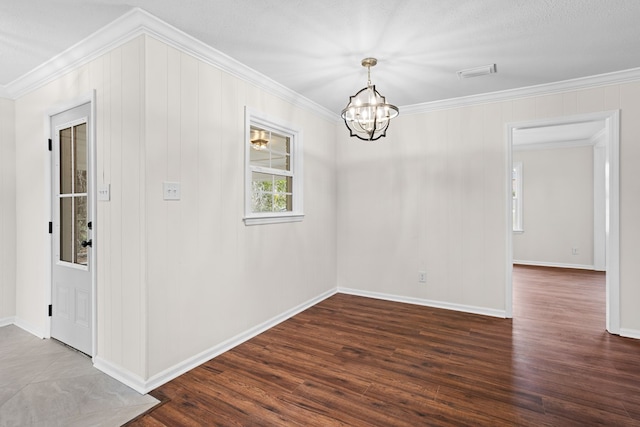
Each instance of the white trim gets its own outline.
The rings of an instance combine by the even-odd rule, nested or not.
[[[640,339],[640,330],[630,329],[624,328],[620,328],[620,332],[619,335],[623,337],[636,339]]]
[[[506,249],[505,258],[505,318],[513,318],[513,289],[512,285],[513,255],[513,226],[512,203],[513,205],[512,190],[513,157],[512,152],[513,141],[513,133],[507,124],[505,127],[505,164],[508,175],[505,184],[507,223],[505,242]]]
[[[545,150],[565,148],[570,148],[586,146],[592,146],[597,142],[590,139],[582,139],[578,140],[557,141],[547,142],[537,142],[522,144],[513,144],[513,151],[522,151]]]
[[[606,158],[605,163],[606,177],[605,192],[608,196],[606,208],[606,315],[606,330],[613,334],[620,334],[620,253],[619,249],[620,229],[619,176],[620,110],[614,110],[585,114],[575,115],[505,124],[507,151],[505,168],[508,172],[507,180],[510,185],[511,178],[513,141],[513,131],[517,129],[524,129],[594,121],[605,121],[606,136],[604,140],[606,147]],[[507,187],[505,194],[508,207],[508,217],[506,233],[506,244],[507,250],[505,266],[506,275],[505,292],[505,308],[508,313],[512,314],[512,292],[513,238],[511,212],[511,190]]]
[[[336,294],[336,289],[331,289],[297,306],[235,336],[223,342],[154,375],[145,381],[139,376],[127,370],[100,357],[94,357],[94,363],[96,368],[107,374],[140,393],[145,394],[154,389],[229,350],[256,336],[303,311]]]
[[[290,215],[274,215],[262,217],[253,216],[244,218],[245,225],[249,226],[252,225],[275,224],[278,223],[301,222],[304,218],[304,214],[292,214]]]
[[[513,259],[513,264],[529,266],[549,267],[558,268],[578,269],[585,270],[595,270],[594,265],[573,264],[536,261],[517,260]]]
[[[494,102],[509,101],[520,98],[546,95],[600,86],[624,83],[640,79],[640,68],[635,68],[614,72],[543,84],[481,94],[435,101],[410,105],[401,107],[402,115],[418,114],[445,109],[462,107]]]
[[[461,312],[488,316],[502,318],[507,318],[505,311],[482,307],[472,306],[445,302],[390,294],[366,291],[357,289],[338,287],[337,293],[339,293],[364,297],[409,304],[456,311]]]
[[[292,104],[314,112],[333,122],[339,122],[338,114],[327,109],[206,44],[139,8],[135,8],[61,53],[5,86],[0,88],[0,97],[5,92],[8,98],[16,99],[44,85],[141,35],[146,35],[159,40],[168,45],[254,85]]]
[[[524,220],[523,211],[523,187],[523,165],[522,161],[517,161],[512,163],[517,176],[517,180],[516,184],[517,190],[517,222],[518,227],[513,229],[513,232],[518,233],[523,233],[524,229],[523,218]],[[513,202],[512,204],[512,211],[513,209]]]
[[[95,356],[92,360],[95,368],[99,370],[136,391],[141,394],[146,394],[153,389],[147,389],[144,379],[141,377],[116,364],[110,362],[99,356]]]
[[[0,327],[8,326],[11,325],[15,324],[15,316],[9,316],[11,317],[0,318]]]
[[[49,337],[42,329],[38,328],[31,324],[16,316],[15,319],[14,324],[25,331],[39,338],[44,339]],[[44,306],[43,311],[44,313]]]
[[[95,356],[97,352],[97,260],[96,252],[98,247],[95,237],[97,223],[96,158],[96,91],[94,89],[78,97],[56,104],[45,111],[44,118],[44,126],[45,140],[52,137],[51,126],[51,117],[82,105],[89,103],[91,112],[89,122],[90,130],[88,152],[91,169],[91,184],[93,195],[89,203],[89,212],[92,223],[92,232],[93,246],[90,252],[92,291],[92,352],[91,356]],[[46,217],[53,222],[52,201],[52,160],[53,150],[45,158],[45,187]],[[45,294],[47,304],[52,304],[52,269],[53,260],[52,244],[53,234],[48,234],[49,241],[46,250],[48,267],[45,272],[45,282],[47,286]],[[51,323],[51,317],[47,316],[45,322],[45,328],[46,334],[42,337],[50,339]]]
[[[245,106],[245,139],[244,143],[245,159],[244,166],[245,170],[244,195],[244,219],[245,225],[252,225],[297,222],[304,220],[304,194],[303,151],[303,130],[276,117]],[[293,177],[293,187],[291,191],[293,199],[292,211],[283,212],[251,212],[251,194],[252,172],[260,172],[272,175],[288,176]],[[291,137],[290,151],[291,171],[274,170],[270,168],[256,167],[251,166],[251,125],[253,125]]]

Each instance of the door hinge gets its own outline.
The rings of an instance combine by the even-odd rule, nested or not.
[[[48,305],[48,316],[51,317],[52,317],[52,305],[50,305],[52,304]]]
[[[48,139],[48,151],[52,151],[52,139]]]
[[[51,234],[52,234],[53,230],[53,224],[54,223],[50,222],[48,224],[48,233]]]

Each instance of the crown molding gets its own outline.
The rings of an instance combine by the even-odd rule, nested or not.
[[[135,8],[127,13],[61,53],[5,86],[0,86],[0,96],[16,99],[48,83],[141,35],[150,36],[168,45],[254,85],[297,106],[310,110],[331,121],[338,121],[338,115],[236,60],[163,21],[140,8]]]
[[[595,87],[600,86],[623,83],[640,80],[640,68],[625,70],[557,82],[487,93],[417,104],[408,105],[400,107],[401,111],[403,115],[417,114],[440,110],[481,104],[494,102],[498,102],[534,96],[539,96]]]
[[[326,119],[336,123],[340,121],[339,115],[247,66],[139,8],[135,8],[68,49],[5,86],[0,86],[0,97],[12,99],[16,99],[48,83],[141,35],[147,35],[157,39],[168,45],[254,85],[297,106],[313,111]],[[409,105],[399,107],[403,115],[418,114],[433,111],[515,99],[640,80],[640,68],[621,71],[533,86]]]

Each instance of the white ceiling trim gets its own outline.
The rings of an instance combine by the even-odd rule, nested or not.
[[[403,115],[424,113],[427,112],[459,107],[476,105],[486,103],[497,102],[535,96],[539,96],[582,89],[614,84],[618,84],[640,80],[640,68],[632,69],[574,79],[551,83],[469,96],[417,104],[400,107],[400,111]]]
[[[141,35],[147,35],[155,38],[202,61],[252,84],[295,105],[315,112],[332,121],[337,121],[339,116],[335,113],[267,77],[262,74],[161,20],[140,8],[135,8],[129,12],[33,70],[4,87],[0,86],[0,96],[16,99],[54,80]]]

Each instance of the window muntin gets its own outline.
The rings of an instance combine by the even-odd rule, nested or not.
[[[245,214],[245,223],[249,225],[263,223],[298,221],[302,220],[302,139],[300,131],[277,120],[256,112],[246,109],[246,138],[245,147],[246,157]]]

